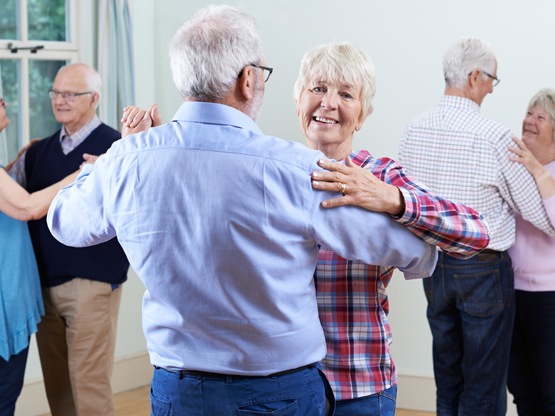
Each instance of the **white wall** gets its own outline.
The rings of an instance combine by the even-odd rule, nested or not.
[[[336,41],[350,41],[365,49],[372,57],[376,66],[378,87],[375,102],[375,111],[355,138],[354,149],[366,149],[376,156],[396,156],[399,139],[407,122],[419,114],[437,105],[444,88],[441,64],[443,53],[456,38],[467,35],[484,38],[493,44],[498,53],[498,76],[502,81],[493,95],[486,97],[482,109],[483,114],[505,124],[518,134],[528,100],[542,87],[555,87],[555,32],[553,28],[555,2],[548,0],[489,0],[399,0],[387,2],[376,0],[304,0],[241,0],[228,3],[255,16],[261,31],[267,65],[276,68],[266,87],[266,100],[259,122],[264,133],[303,143],[291,95],[301,58],[306,51],[319,44]],[[164,123],[170,120],[181,102],[172,82],[167,55],[167,45],[177,28],[197,10],[213,2],[197,0],[133,0],[133,6],[137,105],[145,107],[154,101],[159,104]],[[392,353],[400,374],[432,374],[431,337],[425,316],[425,302],[421,282],[406,282],[397,273],[388,291],[391,303],[391,323],[394,335]],[[144,290],[136,277],[132,276],[124,288],[116,353],[120,356],[142,350],[145,346],[140,329],[140,299]],[[27,378],[40,376],[40,368],[33,350],[28,365]]]
[[[498,53],[498,77],[502,80],[493,93],[485,98],[482,108],[483,114],[510,127],[516,134],[520,134],[521,124],[528,101],[542,87],[555,87],[555,33],[553,26],[555,4],[552,0],[506,1],[461,0],[447,1],[437,0],[400,0],[389,2],[376,0],[310,1],[288,0],[240,0],[227,3],[253,15],[258,22],[264,44],[266,63],[275,70],[266,86],[265,102],[259,122],[264,133],[303,142],[292,99],[292,87],[297,75],[300,61],[306,51],[319,44],[336,41],[350,41],[365,49],[371,56],[377,68],[377,90],[374,113],[368,118],[362,130],[355,135],[354,149],[366,149],[376,156],[397,156],[398,144],[405,126],[413,117],[437,105],[443,92],[442,55],[452,42],[463,35],[481,37],[492,43]],[[135,58],[150,69],[143,79],[149,92],[140,105],[146,105],[155,100],[159,103],[164,122],[169,121],[181,102],[171,79],[167,54],[167,44],[179,26],[197,10],[212,2],[197,0],[162,0],[134,0],[135,10],[143,8],[141,28],[152,26],[156,29],[148,34],[154,41],[154,53]],[[390,286],[391,322],[394,333],[393,355],[400,371],[432,372],[431,337],[425,316],[426,305],[421,282],[405,282],[398,273]],[[152,58],[154,58],[155,90],[148,86],[152,84]]]

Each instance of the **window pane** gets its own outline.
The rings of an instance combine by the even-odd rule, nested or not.
[[[18,26],[18,0],[2,0],[0,8],[0,39],[19,39]]]
[[[0,134],[0,160],[5,164],[10,162],[15,158],[20,147],[20,123],[19,100],[19,86],[20,68],[19,70],[20,61],[16,60],[0,59],[0,75],[1,79],[0,94],[6,101],[9,105],[6,109],[6,114],[10,120],[10,124]]]
[[[47,137],[62,127],[56,120],[52,111],[51,101],[48,95],[48,90],[52,87],[54,79],[58,71],[62,66],[66,65],[66,61],[29,60],[29,83],[30,125],[30,139]]]
[[[66,34],[66,0],[27,0],[28,14],[28,40],[63,41],[68,40]]]

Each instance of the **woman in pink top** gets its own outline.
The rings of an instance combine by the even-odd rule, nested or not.
[[[523,220],[519,214],[515,214],[516,220],[516,244],[509,249],[515,274],[516,315],[511,350],[508,380],[509,391],[513,394],[519,415],[555,415],[555,240]],[[514,162],[522,163],[535,178],[547,212],[552,223],[555,223],[555,89],[542,89],[531,100],[523,123],[522,140],[514,139],[519,149],[509,149],[517,155],[510,158]]]

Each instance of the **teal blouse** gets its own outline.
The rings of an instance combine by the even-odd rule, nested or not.
[[[26,222],[16,220],[0,212],[0,356],[7,361],[11,355],[18,353],[28,346],[30,334],[37,332],[37,325],[44,314],[39,276],[31,240]],[[4,169],[1,162],[0,168]]]

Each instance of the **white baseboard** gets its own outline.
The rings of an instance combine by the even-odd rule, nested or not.
[[[397,408],[421,411],[432,412],[436,412],[436,390],[434,377],[431,373],[409,372],[398,373]],[[513,396],[507,392],[508,399],[506,416],[518,416],[515,405],[512,402]]]
[[[112,389],[115,394],[130,390],[150,384],[153,372],[153,368],[150,362],[148,352],[143,352],[116,358],[114,364],[113,376],[111,381]],[[15,416],[37,416],[50,412],[45,392],[43,378],[35,378],[25,382],[20,396],[17,402],[16,407]]]

